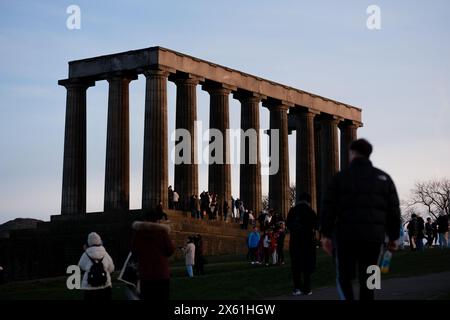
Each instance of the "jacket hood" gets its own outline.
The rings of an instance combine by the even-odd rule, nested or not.
[[[100,246],[102,245],[102,241],[100,236],[95,232],[91,232],[88,236],[87,242],[88,246]]]
[[[148,231],[161,232],[165,232],[169,233],[170,231],[170,226],[166,224],[156,223],[152,222],[136,221],[132,224],[132,228],[137,231],[145,230]]]
[[[101,259],[106,255],[106,251],[104,247],[102,246],[91,246],[86,249],[86,254],[93,259],[97,260]]]

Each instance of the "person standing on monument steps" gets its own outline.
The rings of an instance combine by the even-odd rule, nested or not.
[[[175,246],[169,236],[170,228],[167,224],[158,223],[154,215],[146,213],[144,217],[144,221],[137,221],[132,224],[133,231],[134,231],[131,243],[131,250],[132,254],[137,256],[138,264],[138,272],[140,283],[140,298],[143,300],[156,301],[167,301],[169,298],[169,284],[170,275],[168,258],[175,252]]]
[[[169,209],[174,209],[174,201],[173,203],[174,192],[171,185],[170,187],[169,185],[168,190],[168,197]]]
[[[179,204],[179,200],[180,196],[176,190],[174,190],[173,193],[173,209],[176,210],[180,210]],[[180,208],[183,209],[185,208]]]
[[[114,266],[113,261],[102,244],[101,238],[96,232],[92,232],[88,235],[87,244],[85,251],[77,264],[84,273],[81,285],[81,289],[84,290],[84,300],[111,300],[112,296],[112,291],[111,274],[114,270]]]
[[[305,192],[299,195],[299,202],[293,207],[289,211],[286,222],[286,226],[290,233],[289,251],[291,260],[291,264],[294,286],[293,295],[311,295],[311,276],[316,267],[316,249],[315,234],[318,227],[318,219],[316,214],[311,207],[311,196]]]
[[[321,212],[321,222],[322,246],[325,252],[330,255],[334,254],[336,258],[338,293],[342,300],[354,300],[352,282],[358,265],[358,270],[360,289],[360,300],[374,300],[374,291],[367,288],[367,267],[371,265],[377,265],[380,251],[387,235],[389,241],[387,247],[391,252],[397,250],[401,223],[399,201],[395,186],[390,176],[386,173],[374,167],[369,159],[372,152],[372,146],[366,139],[360,139],[351,143],[349,154],[350,163],[349,168],[343,170],[334,176],[323,199],[323,206]]]

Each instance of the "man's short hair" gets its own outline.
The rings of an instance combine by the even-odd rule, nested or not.
[[[354,141],[353,141],[350,146],[350,150],[356,152],[362,156],[369,158],[373,150],[373,148],[371,144],[365,139],[359,139]]]

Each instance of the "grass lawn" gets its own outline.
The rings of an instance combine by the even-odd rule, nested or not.
[[[221,256],[208,258],[209,263],[205,267],[206,275],[194,278],[186,278],[184,266],[178,262],[172,265],[171,294],[171,299],[261,299],[289,294],[292,290],[291,275],[288,256],[286,253],[286,266],[272,266],[268,267],[257,265],[252,265],[245,261],[245,256]],[[405,251],[398,252],[394,255],[391,266],[391,272],[384,278],[413,276],[446,271],[450,271],[450,250],[431,249],[421,253]],[[68,290],[65,285],[66,277],[53,278],[19,282],[8,283],[0,287],[0,300],[9,299],[82,299],[82,293],[78,290]],[[319,250],[317,262],[318,267],[313,277],[313,284],[315,288],[326,286],[333,286],[335,282],[335,276],[334,265],[331,258],[325,255]],[[124,299],[124,285],[119,281],[113,281],[113,299]],[[113,278],[117,277],[116,273]],[[449,297],[441,297],[445,299]]]

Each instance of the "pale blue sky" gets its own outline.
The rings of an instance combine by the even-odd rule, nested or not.
[[[67,78],[67,62],[71,60],[158,45],[348,103],[362,107],[365,127],[359,130],[359,136],[368,138],[374,145],[373,163],[391,174],[398,187],[401,197],[405,198],[416,180],[450,176],[450,2],[446,1],[219,1],[10,1],[0,0],[0,223],[16,217],[33,217],[46,220],[60,211],[65,105],[65,89],[57,85],[57,79]],[[102,210],[106,131],[107,84],[99,81],[96,86],[88,90],[88,211]],[[130,87],[131,133],[131,207],[139,209],[141,200],[144,93],[145,82],[142,76]],[[371,31],[366,28],[366,8],[373,3],[381,8],[382,30]],[[66,9],[71,3],[81,7],[81,30],[67,30],[66,25]],[[198,88],[199,119],[208,124],[208,95]],[[169,84],[170,130],[174,128],[175,85]],[[231,128],[239,128],[239,104],[231,99]],[[238,167],[233,167],[233,194],[238,195]],[[261,108],[261,127],[268,127],[268,112]],[[295,158],[291,151],[291,183],[294,182]],[[207,189],[207,174],[201,176],[200,189]],[[290,137],[292,152],[295,139]]]

